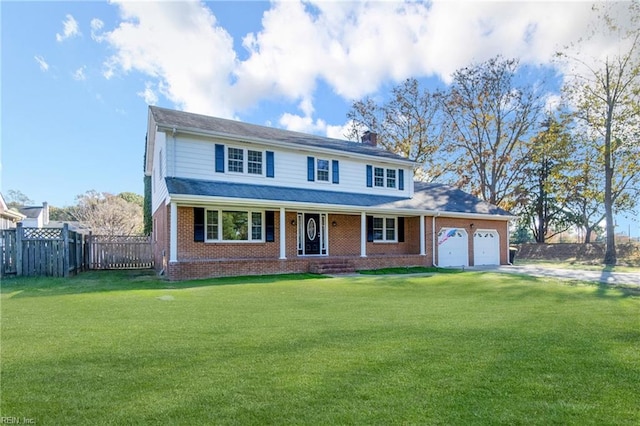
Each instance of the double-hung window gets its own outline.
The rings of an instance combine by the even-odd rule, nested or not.
[[[228,147],[228,172],[244,173],[244,151],[243,149]]]
[[[263,175],[263,152],[254,150],[230,147],[229,147],[227,152],[228,156],[227,163],[227,169],[229,172],[240,173],[244,173],[256,175]],[[245,158],[246,160],[246,170],[245,167]]]
[[[317,181],[329,182],[329,167],[330,162],[328,160],[322,159],[317,159]]]
[[[253,174],[262,175],[263,153],[260,151],[248,150],[247,153],[248,164],[247,171],[249,174]]]
[[[395,188],[396,186],[396,170],[394,169],[387,169],[386,172],[386,179],[387,177],[386,184],[387,188]]]
[[[385,169],[383,168],[375,167],[374,170],[374,186],[379,187],[384,187],[385,173]]]
[[[253,242],[264,241],[264,213],[260,211],[232,210],[207,210],[206,215],[206,240],[211,242],[215,241],[230,242],[244,241],[249,242]]]
[[[397,242],[397,233],[396,218],[382,217],[373,217],[373,241],[382,242]]]

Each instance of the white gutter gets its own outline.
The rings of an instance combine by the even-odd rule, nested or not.
[[[234,198],[214,196],[175,194],[168,196],[168,202],[173,202],[195,206],[206,206],[211,204],[241,206],[247,206],[273,208],[281,206],[289,209],[310,210],[330,210],[334,212],[359,214],[364,210],[372,214],[417,216],[422,214],[428,216],[441,216],[453,218],[470,219],[505,220],[510,220],[516,216],[446,212],[435,210],[428,210],[405,208],[366,206],[318,203],[291,201],[267,200],[260,200],[244,198]]]
[[[246,142],[285,148],[301,151],[306,151],[316,154],[320,153],[333,154],[339,152],[349,156],[351,158],[356,157],[370,160],[374,157],[377,162],[397,164],[405,166],[409,165],[414,166],[416,162],[408,159],[394,158],[390,158],[382,156],[376,156],[373,154],[365,154],[332,148],[326,148],[315,146],[311,146],[268,139],[237,135],[213,131],[208,131],[195,128],[189,128],[166,125],[157,125],[159,131],[177,132],[190,135],[213,137],[223,140],[237,142]]]

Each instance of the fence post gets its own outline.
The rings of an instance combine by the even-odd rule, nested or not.
[[[70,248],[69,247],[69,237],[68,224],[64,222],[62,231],[63,245],[63,277],[68,277],[69,275]]]
[[[23,237],[24,233],[23,228],[23,224],[19,221],[16,226],[16,275],[19,276],[23,275]]]

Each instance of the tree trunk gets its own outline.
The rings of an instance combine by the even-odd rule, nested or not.
[[[604,260],[604,264],[612,266],[617,264],[617,260],[615,241],[615,226],[613,216],[613,202],[612,191],[613,171],[611,158],[612,156],[612,149],[611,132],[613,117],[614,102],[611,98],[611,94],[610,71],[607,66],[606,75],[607,105],[607,112],[605,126],[604,156],[605,168],[605,192],[604,196],[605,208],[606,232],[606,248]]]

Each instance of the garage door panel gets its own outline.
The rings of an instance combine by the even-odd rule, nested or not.
[[[455,267],[468,266],[469,262],[468,243],[468,235],[464,229],[458,228],[443,228],[438,234],[438,266],[443,267]]]
[[[474,233],[474,265],[478,266],[483,265],[500,265],[500,248],[499,235],[496,230],[479,230]]]

